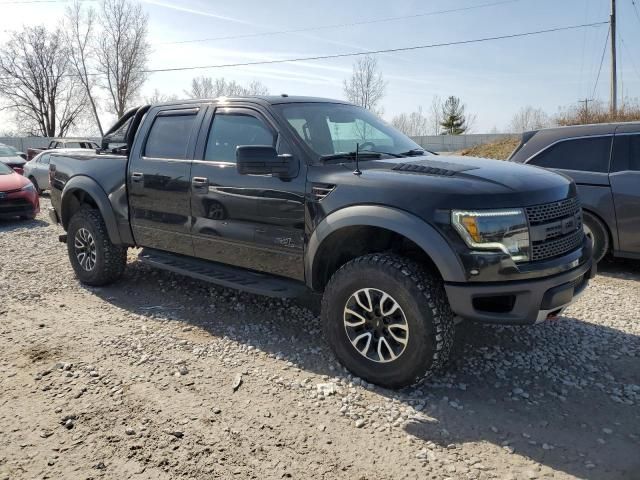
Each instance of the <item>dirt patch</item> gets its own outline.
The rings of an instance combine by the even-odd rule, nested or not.
[[[520,138],[514,137],[472,147],[459,152],[460,155],[495,159],[500,160],[506,160],[520,143]]]

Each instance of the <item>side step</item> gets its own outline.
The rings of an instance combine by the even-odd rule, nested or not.
[[[308,293],[306,286],[301,282],[267,274],[247,270],[214,262],[157,250],[146,248],[140,252],[138,257],[140,261],[153,267],[173,272],[226,287],[266,296],[282,298],[298,298]]]

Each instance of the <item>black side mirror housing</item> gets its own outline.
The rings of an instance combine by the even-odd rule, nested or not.
[[[25,160],[27,159],[27,155],[26,154],[22,152],[18,152],[18,156]]]
[[[240,175],[271,175],[281,178],[290,178],[293,164],[293,156],[286,154],[282,155],[278,155],[276,148],[268,145],[246,145],[237,147],[236,152],[237,169]]]

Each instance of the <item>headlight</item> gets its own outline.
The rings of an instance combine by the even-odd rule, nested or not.
[[[507,209],[503,210],[452,211],[452,223],[469,247],[474,249],[491,250],[500,250],[510,255],[514,261],[527,261],[529,257],[530,244],[527,220],[523,209]]]
[[[20,189],[23,191],[31,191],[35,192],[36,191],[34,185],[30,182]]]

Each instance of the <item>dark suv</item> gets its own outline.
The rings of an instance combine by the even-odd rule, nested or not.
[[[577,183],[579,196],[584,212],[584,224],[586,233],[594,241],[594,259],[599,262],[608,252],[618,257],[640,259],[640,123],[611,123],[563,127],[527,132],[523,134],[521,143],[511,156],[510,161],[554,169],[571,177]]]

